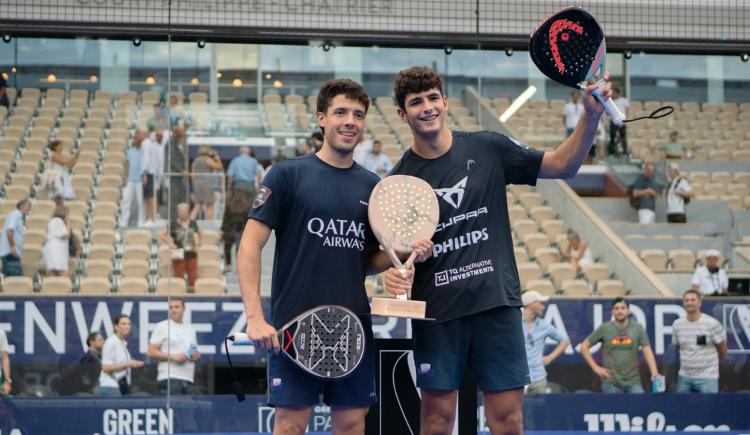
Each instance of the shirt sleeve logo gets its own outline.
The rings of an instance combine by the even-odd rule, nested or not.
[[[261,207],[266,201],[272,193],[271,189],[265,186],[261,186],[257,195],[253,203],[253,209]]]

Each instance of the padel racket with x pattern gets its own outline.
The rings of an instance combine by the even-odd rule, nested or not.
[[[599,93],[604,87],[605,83],[603,77],[606,70],[606,46],[603,30],[591,14],[582,8],[573,6],[565,8],[550,16],[535,30],[530,39],[529,50],[532,60],[541,71],[552,80],[570,87],[584,89],[587,82],[599,78],[597,90],[592,93],[604,105],[614,124],[619,125],[623,123],[648,118],[654,119],[669,115],[675,110],[672,106],[666,106],[658,109],[649,116],[628,120],[611,98],[603,100]]]
[[[283,353],[300,368],[312,375],[322,379],[332,380],[345,377],[350,374],[358,367],[365,353],[366,337],[362,322],[357,315],[345,307],[336,305],[323,305],[309,310],[295,317],[277,332]],[[236,333],[227,338],[237,344],[250,344],[249,337],[244,333]]]

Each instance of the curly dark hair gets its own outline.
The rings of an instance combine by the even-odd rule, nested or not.
[[[396,77],[394,85],[394,93],[399,107],[405,111],[405,99],[408,94],[423,92],[432,89],[438,89],[443,95],[443,79],[437,71],[431,68],[422,66],[416,66],[400,71]]]

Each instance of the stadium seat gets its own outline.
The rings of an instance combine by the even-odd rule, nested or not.
[[[94,244],[90,246],[88,253],[88,259],[103,259],[108,260],[114,257],[115,251],[114,247],[110,244]]]
[[[514,250],[514,254],[516,263],[524,263],[529,261],[527,250],[522,247],[515,247]]]
[[[195,293],[203,295],[210,295],[225,294],[225,287],[224,283],[222,279],[214,278],[197,278],[195,285]]]
[[[581,266],[581,270],[583,274],[590,283],[595,283],[603,279],[608,279],[611,275],[609,268],[606,263],[594,263]]]
[[[542,273],[540,266],[535,262],[517,263],[520,283],[522,288],[527,288],[528,281],[533,279],[536,280],[541,279]]]
[[[523,219],[527,219],[527,212],[522,206],[518,205],[511,205],[508,209],[509,214],[509,218],[511,225]]]
[[[219,262],[221,258],[221,249],[217,245],[213,244],[207,244],[203,243],[198,251],[198,258],[199,262],[212,261]]]
[[[532,233],[523,237],[522,240],[530,256],[534,257],[539,249],[546,248],[550,246],[549,240],[545,234],[541,233]]]
[[[541,226],[543,222],[555,219],[555,212],[551,207],[547,206],[534,206],[529,210],[529,214],[536,223]]]
[[[133,260],[147,260],[150,256],[150,250],[148,245],[133,244],[129,244],[124,247],[123,252],[123,257],[124,261]]]
[[[222,275],[222,267],[220,261],[206,261],[200,260],[199,256],[198,269],[198,278],[220,278]]]
[[[3,294],[9,295],[22,294],[32,294],[33,290],[33,282],[30,277],[22,276],[18,276],[14,277],[5,277],[2,282],[3,288]]]
[[[123,261],[122,263],[121,270],[122,276],[127,278],[131,277],[138,278],[145,278],[149,272],[149,264],[147,258],[140,258],[138,259],[132,258]]]
[[[111,245],[115,242],[116,238],[115,232],[113,230],[101,229],[97,229],[92,231],[89,239],[91,244],[104,245]]]
[[[156,292],[157,294],[164,295],[168,294],[175,295],[182,295],[186,293],[187,288],[185,280],[181,278],[169,277],[162,277],[157,281]]]
[[[694,272],[696,259],[693,251],[686,249],[671,249],[668,254],[669,261],[671,265],[672,270],[676,272]]]
[[[62,294],[71,293],[72,289],[72,284],[70,278],[66,277],[45,277],[42,282],[41,289],[41,293],[46,294]]]
[[[565,262],[560,262],[558,263],[554,263],[549,265],[548,269],[548,273],[551,279],[559,289],[563,282],[563,281],[576,278],[577,272],[573,265],[569,263]]]
[[[550,247],[546,247],[544,248],[540,248],[535,251],[535,257],[543,272],[547,273],[549,265],[556,263],[560,261],[560,257],[558,249]]]
[[[666,265],[668,258],[666,254],[663,250],[659,249],[643,249],[640,254],[640,257],[645,264],[651,269],[655,271],[660,271],[666,269]]]
[[[216,230],[201,230],[201,246],[211,245],[215,245],[222,241],[222,237],[220,232]]]
[[[111,284],[109,279],[100,277],[85,277],[80,281],[79,289],[81,294],[109,294],[111,289]]]
[[[512,228],[515,232],[519,239],[523,239],[527,235],[535,233],[538,231],[538,227],[536,223],[532,220],[528,219],[521,219],[516,221],[512,224]]]
[[[581,297],[585,297],[591,295],[589,284],[585,280],[579,279],[567,279],[562,282],[560,287],[563,292],[566,296]]]
[[[525,192],[516,196],[519,198],[519,202],[523,205],[526,210],[531,210],[532,207],[536,206],[540,206],[544,204],[544,199],[542,195],[536,192]]]
[[[138,277],[124,277],[120,282],[118,286],[117,292],[121,294],[136,295],[148,294],[148,282],[146,278]]]
[[[152,237],[151,231],[143,229],[130,229],[125,231],[123,239],[125,245],[142,245],[147,246],[151,243]]]
[[[46,231],[38,230],[26,230],[24,236],[24,244],[43,245],[46,241]]]
[[[559,234],[566,234],[567,232],[566,228],[562,220],[545,220],[541,226],[543,232],[547,235],[550,240],[554,240]]]
[[[623,296],[627,293],[625,289],[622,282],[618,280],[600,280],[596,285],[596,289],[598,294],[602,296],[612,297]]]
[[[535,279],[527,281],[526,289],[530,291],[536,291],[543,295],[550,296],[555,296],[556,290],[553,284],[550,280],[546,279]]]

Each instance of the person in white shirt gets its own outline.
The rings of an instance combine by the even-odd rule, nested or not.
[[[697,267],[691,280],[692,289],[699,292],[704,295],[711,295],[726,294],[728,290],[728,278],[726,272],[718,265],[720,254],[718,250],[710,249],[706,252],[705,265]]]
[[[685,205],[695,194],[691,186],[687,180],[680,176],[679,164],[671,162],[668,166],[668,176],[669,184],[667,192],[667,221],[671,223],[686,223]]]
[[[149,137],[142,142],[141,161],[141,170],[145,175],[145,182],[143,188],[143,195],[146,205],[146,219],[148,224],[153,224],[156,218],[156,207],[158,192],[163,182],[164,174],[164,164],[166,145],[169,139],[167,134],[165,134],[163,129],[157,128]]]
[[[152,359],[159,361],[157,378],[160,394],[167,394],[168,390],[172,394],[182,394],[189,395],[195,392],[194,384],[195,364],[201,356],[197,349],[197,339],[196,332],[192,326],[183,322],[183,317],[185,309],[184,300],[172,297],[169,302],[167,319],[158,323],[155,328],[149,341],[148,356]]]
[[[0,329],[0,361],[1,359],[0,368],[0,396],[6,396],[10,394],[12,389],[11,374],[11,369],[8,351],[9,350],[9,346],[6,334],[4,330]]]
[[[563,122],[566,128],[567,136],[571,135],[584,111],[583,105],[580,101],[580,96],[578,91],[572,91],[570,95],[570,100],[564,107],[562,115],[563,115]]]
[[[107,338],[102,349],[101,373],[99,379],[98,393],[100,396],[113,397],[121,396],[129,393],[132,382],[132,369],[141,367],[145,364],[143,362],[132,358],[128,349],[126,340],[131,331],[131,321],[129,316],[122,314],[116,317],[113,322],[115,334]]]
[[[367,153],[364,158],[362,164],[365,168],[382,178],[394,167],[388,156],[382,154],[382,143],[376,139],[372,145],[371,151]]]
[[[616,139],[619,136],[623,154],[627,154],[627,145],[626,128],[625,124],[619,125],[615,125],[610,119],[610,141],[608,147],[608,153],[611,155],[617,154]],[[620,87],[612,86],[612,99],[623,114],[627,116],[627,110],[629,106],[629,102],[628,99],[622,96]]]
[[[701,313],[701,296],[699,292],[694,290],[687,290],[683,296],[683,306],[686,312],[686,317],[676,319],[672,326],[672,341],[679,350],[680,360],[680,367],[676,393],[718,393],[719,367],[719,359],[727,353],[726,332],[718,320],[706,314]]]

